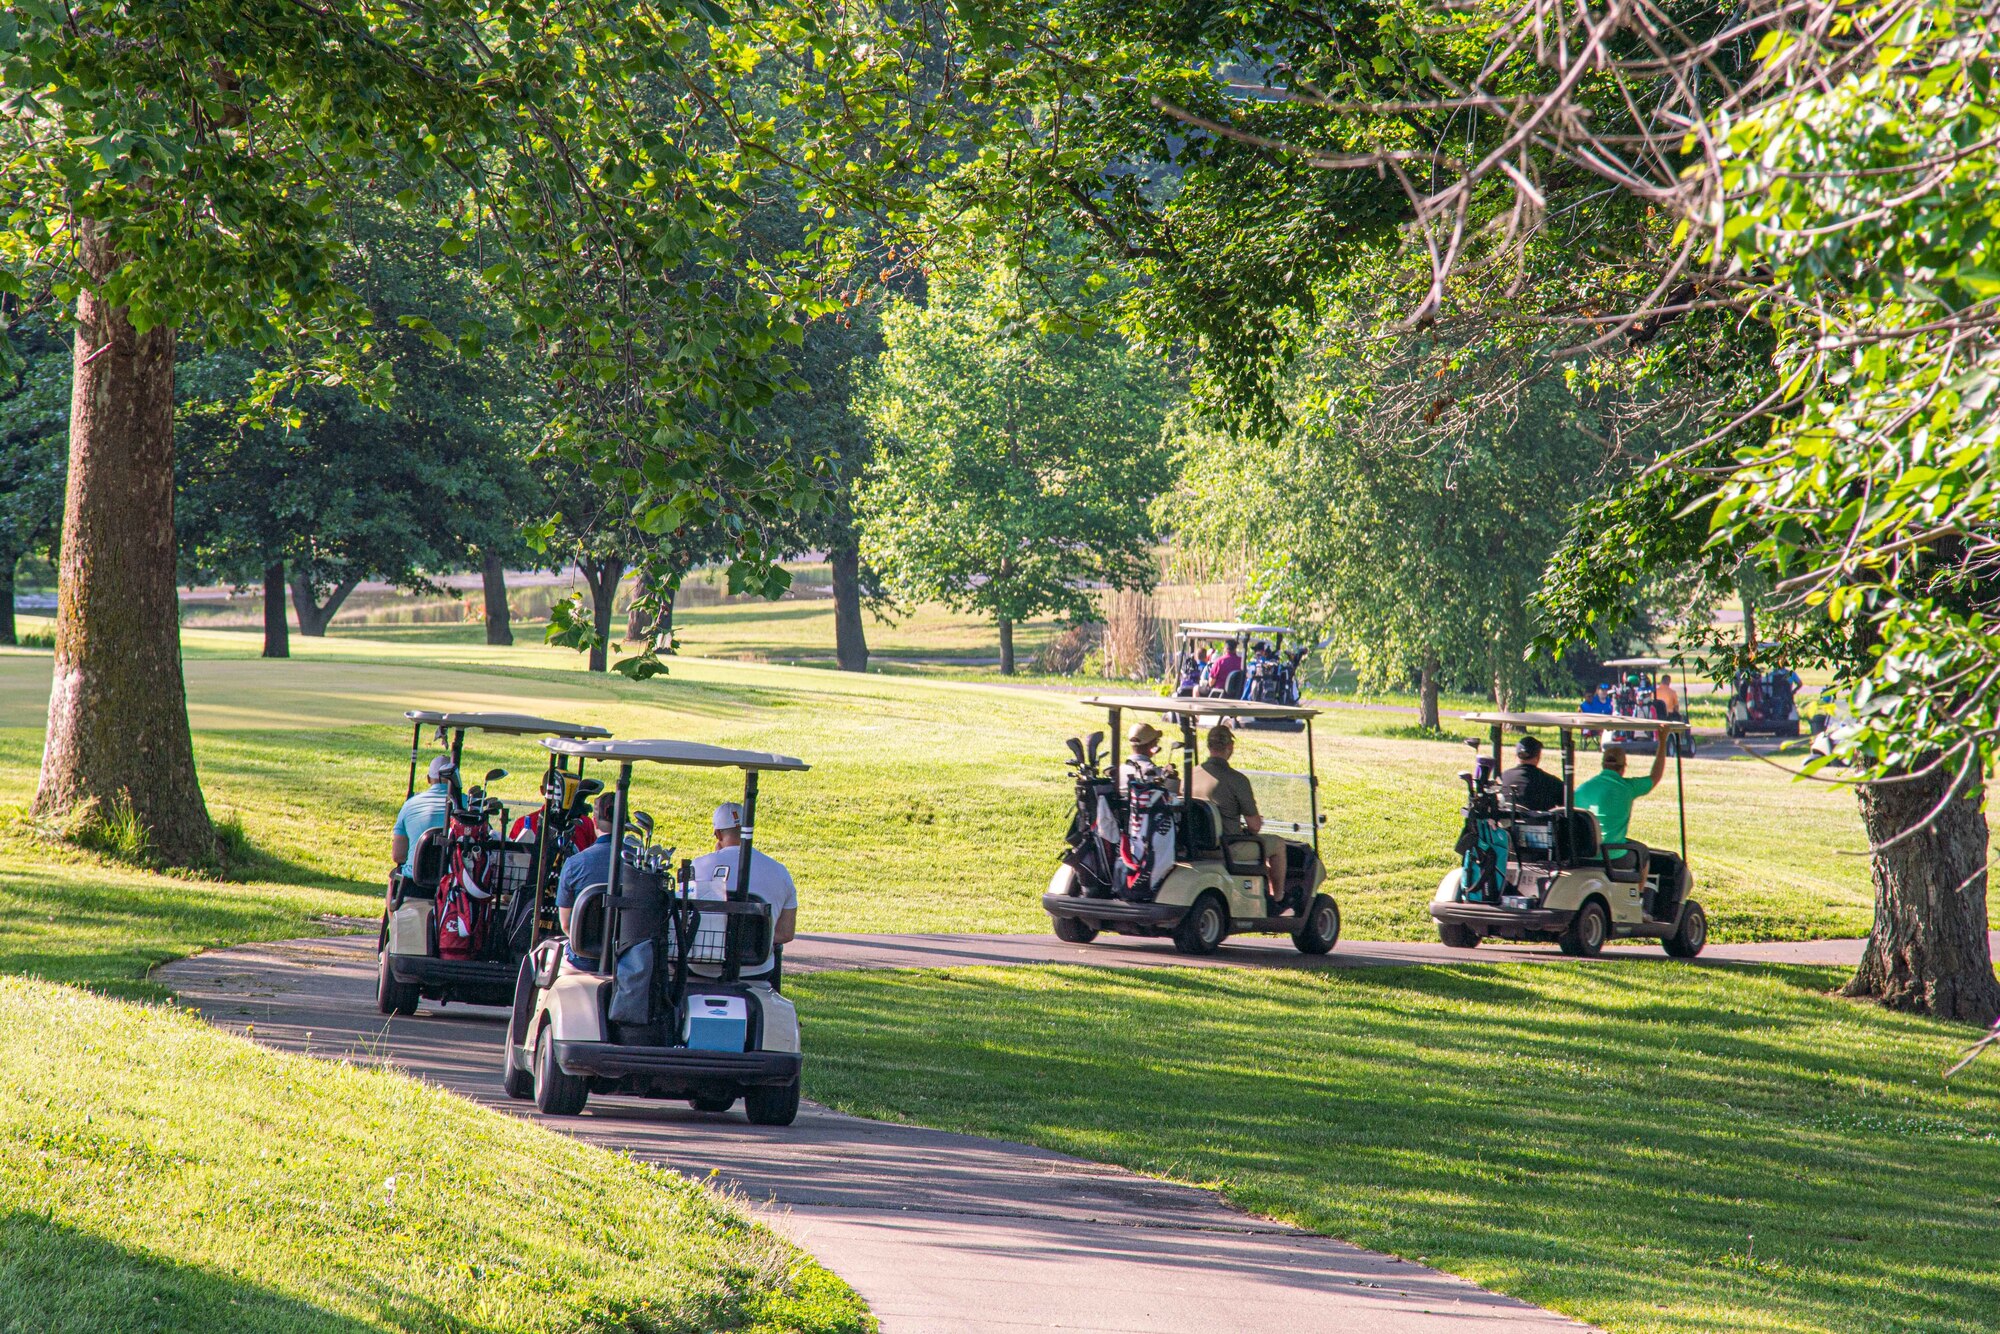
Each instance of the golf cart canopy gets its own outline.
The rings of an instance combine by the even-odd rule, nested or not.
[[[1089,697],[1078,701],[1085,706],[1112,710],[1146,712],[1163,715],[1187,715],[1205,717],[1311,719],[1322,710],[1305,706],[1205,697],[1168,697],[1153,695]]]
[[[1292,627],[1235,622],[1190,622],[1180,624],[1179,632],[1183,637],[1206,638],[1241,638],[1246,636],[1265,635],[1277,636],[1294,634]]]
[[[605,738],[612,734],[605,728],[509,713],[445,712],[426,710],[410,710],[405,713],[406,719],[419,726],[433,725],[449,729],[477,730],[507,735],[549,735],[572,738]]]
[[[1671,660],[1657,657],[1636,657],[1608,660],[1604,660],[1600,665],[1607,668],[1629,668],[1645,670],[1655,670],[1673,665]]]
[[[1601,714],[1571,713],[1545,713],[1481,712],[1462,715],[1465,722],[1493,726],[1561,728],[1595,732],[1620,731],[1687,732],[1689,728],[1686,722]]]
[[[543,740],[542,744],[552,752],[581,759],[628,763],[647,761],[679,766],[740,769],[748,772],[771,771],[803,771],[811,766],[798,759],[771,753],[731,749],[703,744],[663,739],[649,739],[589,741],[558,737]]]

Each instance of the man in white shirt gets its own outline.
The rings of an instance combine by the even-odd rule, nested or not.
[[[742,810],[740,804],[728,801],[715,809],[712,824],[717,849],[692,860],[692,886],[698,898],[725,899],[738,882],[744,851],[741,844]],[[797,912],[797,891],[789,871],[775,859],[754,848],[750,851],[751,864],[748,885],[749,895],[772,906],[774,945],[781,946],[794,938]],[[774,958],[769,954],[759,963],[742,967],[740,976],[745,980],[769,979],[774,969]],[[704,923],[703,930],[720,930],[720,918]]]

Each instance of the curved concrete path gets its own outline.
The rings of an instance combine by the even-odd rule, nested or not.
[[[583,1118],[545,1120],[551,1127],[701,1179],[713,1175],[769,1222],[854,1285],[890,1334],[986,1334],[1033,1329],[1199,1334],[1229,1331],[1281,1334],[1547,1334],[1584,1327],[1452,1276],[1233,1210],[1216,1195],[1031,1147],[850,1117],[809,1104],[790,1130],[753,1129],[738,1115],[705,1115],[674,1103],[595,1097]],[[535,1118],[532,1106],[504,1098],[497,1077],[505,1011],[460,1005],[387,1021],[374,1011],[373,933],[232,948],[164,965],[155,975],[216,1023],[287,1051],[394,1065],[489,1106]],[[1283,938],[1239,940],[1211,959],[1189,960],[1150,940],[1069,947],[1046,936],[806,936],[788,951],[788,970],[1068,963],[1126,966],[1355,966],[1557,957],[1551,949],[1494,947],[1466,953],[1435,945],[1346,943],[1325,959],[1305,960]],[[1715,948],[1715,956],[1835,963],[1859,956],[1859,941]]]

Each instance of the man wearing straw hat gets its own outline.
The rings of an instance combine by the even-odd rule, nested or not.
[[[1171,794],[1179,795],[1179,778],[1170,765],[1163,765],[1157,757],[1164,734],[1154,725],[1142,721],[1131,726],[1126,739],[1131,753],[1120,768],[1118,780],[1120,792],[1127,790],[1135,779],[1159,783]]]

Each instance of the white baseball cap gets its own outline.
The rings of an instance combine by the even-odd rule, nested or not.
[[[740,803],[726,802],[717,807],[713,813],[712,828],[718,830],[741,830],[743,812]]]

